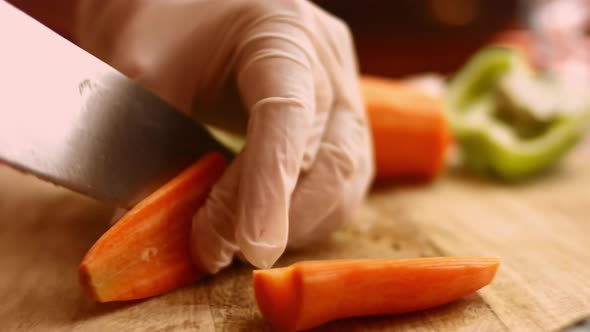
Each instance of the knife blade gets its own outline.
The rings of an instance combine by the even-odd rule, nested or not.
[[[124,207],[131,207],[205,153],[216,150],[231,158],[231,152],[213,138],[206,128],[175,109],[135,82],[4,1],[0,1],[0,43],[2,50],[0,57],[0,160],[18,169],[92,197]]]

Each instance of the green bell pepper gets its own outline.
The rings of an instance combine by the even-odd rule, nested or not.
[[[563,86],[555,79],[541,76],[533,72],[515,50],[501,47],[489,47],[476,54],[451,80],[447,92],[447,98],[450,124],[462,153],[464,164],[479,173],[487,174],[508,180],[520,180],[539,173],[557,162],[578,141],[590,124],[590,103],[583,93],[573,93]]]

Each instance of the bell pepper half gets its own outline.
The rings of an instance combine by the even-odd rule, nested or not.
[[[516,50],[497,46],[493,46],[482,50],[473,56],[468,62],[450,81],[447,92],[447,108],[452,129],[461,151],[464,164],[478,173],[490,175],[507,180],[521,180],[537,174],[555,164],[582,136],[590,123],[590,104],[587,94],[563,84],[558,78],[534,72]]]

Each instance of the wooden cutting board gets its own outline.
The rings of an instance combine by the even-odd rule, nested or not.
[[[489,255],[502,257],[502,266],[493,284],[477,293],[455,303],[425,312],[398,316],[342,320],[322,327],[319,331],[361,330],[366,331],[548,331],[560,329],[590,316],[590,148],[582,146],[557,169],[538,180],[521,185],[508,185],[480,179],[452,170],[433,184],[388,186],[375,190],[360,210],[354,222],[320,245],[286,255],[278,265],[285,265],[303,259],[385,257],[397,258],[442,255]],[[85,252],[106,228],[112,210],[101,204],[0,166],[0,331],[265,331],[271,329],[257,311],[251,285],[251,268],[238,264],[216,276],[157,298],[127,303],[98,304],[85,297],[77,283],[77,266]]]

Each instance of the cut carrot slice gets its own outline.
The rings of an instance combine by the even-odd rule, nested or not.
[[[101,302],[139,299],[157,295],[196,281],[202,274],[192,262],[190,248],[190,236],[191,220],[194,214],[204,202],[211,188],[224,171],[226,162],[220,153],[211,153],[200,159],[176,177],[142,201],[132,209],[100,238],[88,252],[81,263],[79,273],[81,285],[97,300]]]
[[[432,308],[455,300],[474,292],[492,281],[499,265],[499,259],[493,258],[434,257],[428,258],[393,260],[347,260],[300,262],[288,267],[253,271],[256,302],[261,312],[277,328],[282,331],[296,331],[308,329],[336,319],[363,316],[405,313]]]
[[[390,79],[368,76],[362,76],[361,85],[367,109],[373,140],[377,178],[396,178],[407,177],[419,179],[430,179],[436,176],[444,167],[446,150],[451,140],[451,135],[444,109],[444,103],[442,99],[433,97],[400,82]]]

